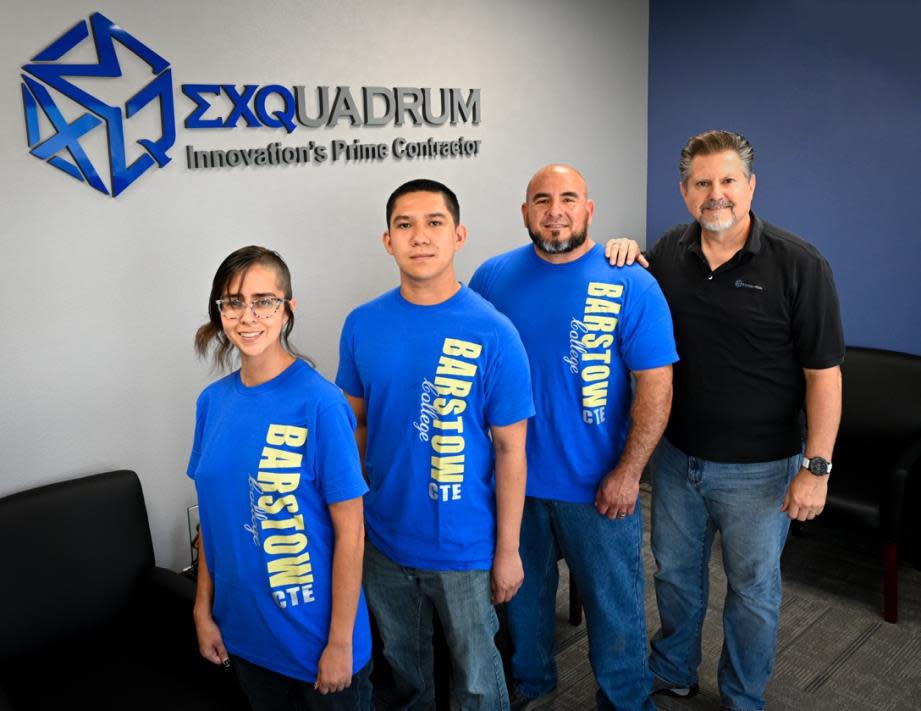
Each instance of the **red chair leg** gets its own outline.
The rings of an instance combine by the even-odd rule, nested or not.
[[[574,577],[570,570],[569,579],[569,602],[570,606],[569,613],[569,623],[573,626],[578,626],[582,621],[582,608],[581,597],[578,591]]]
[[[898,579],[897,566],[898,560],[897,543],[885,543],[883,554],[884,578],[884,621],[891,623],[896,623],[898,610]]]

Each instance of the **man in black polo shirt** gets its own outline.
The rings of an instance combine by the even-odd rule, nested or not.
[[[724,643],[719,666],[719,686],[724,709],[763,709],[764,691],[772,673],[781,598],[780,557],[791,519],[808,520],[821,513],[825,502],[830,461],[840,418],[843,339],[838,302],[829,265],[814,247],[749,212],[756,181],[752,172],[753,150],[744,136],[724,131],[712,131],[693,137],[681,152],[681,193],[695,223],[668,230],[648,254],[648,266],[660,284],[672,312],[680,361],[674,365],[674,401],[665,435],[652,458],[652,548],[658,568],[654,581],[662,626],[653,638],[650,665],[656,677],[655,691],[686,697],[696,693],[701,650],[701,630],[707,607],[709,555],[715,532],[719,531],[728,586],[724,608]],[[622,262],[636,244],[618,240],[607,245],[611,262]],[[801,413],[806,415],[805,448]]]

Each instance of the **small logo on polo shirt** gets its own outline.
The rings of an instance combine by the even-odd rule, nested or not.
[[[734,287],[738,289],[750,289],[754,290],[763,291],[763,287],[764,286],[747,282],[741,279],[737,279],[734,283]]]

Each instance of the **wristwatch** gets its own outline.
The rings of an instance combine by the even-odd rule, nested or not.
[[[814,475],[819,477],[829,475],[832,469],[832,463],[821,457],[804,457],[802,463],[802,468],[804,468]]]

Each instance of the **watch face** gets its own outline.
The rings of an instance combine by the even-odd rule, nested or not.
[[[811,473],[817,476],[823,476],[828,474],[829,470],[829,462],[823,458],[819,457],[815,457],[810,459],[809,469]]]

